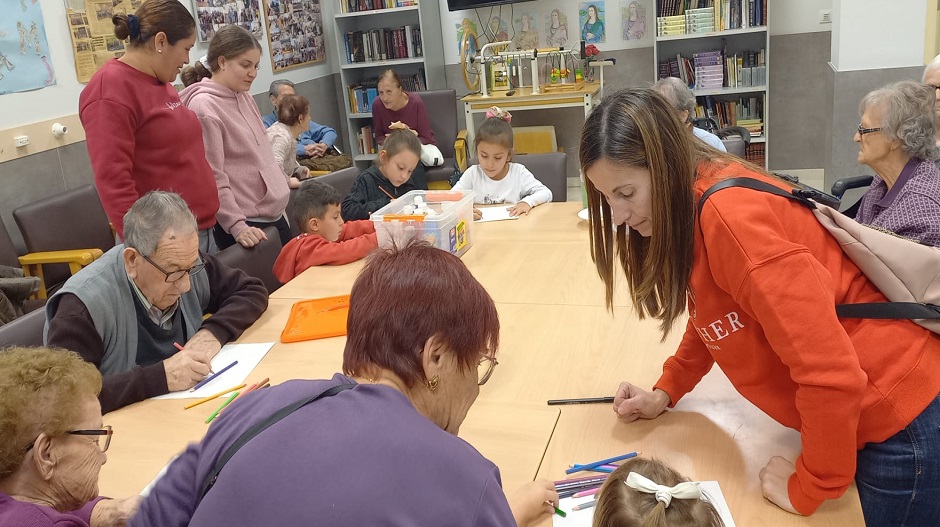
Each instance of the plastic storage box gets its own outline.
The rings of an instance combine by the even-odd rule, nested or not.
[[[461,257],[472,246],[473,210],[473,193],[457,191],[435,191],[413,190],[396,199],[370,216],[375,225],[379,247],[404,246],[413,238],[424,239],[433,246]],[[429,214],[422,214],[413,209],[422,201],[426,206]]]

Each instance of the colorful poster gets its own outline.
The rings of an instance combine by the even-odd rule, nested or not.
[[[459,56],[465,52],[468,57],[475,56],[481,46],[478,40],[479,33],[477,28],[477,24],[469,18],[464,18],[460,24],[456,24],[457,32],[457,51]],[[463,45],[466,38],[467,40],[466,46]]]
[[[517,49],[522,50],[535,49],[539,47],[539,38],[538,25],[540,17],[537,11],[533,10],[527,10],[519,13],[513,20],[514,35],[513,40]]]
[[[0,12],[4,13],[0,20],[0,94],[33,90],[56,84],[55,75],[48,56],[48,46],[41,7],[37,0],[0,0]]]
[[[639,0],[620,0],[622,23],[622,36],[624,40],[641,40],[646,32],[646,8]]]
[[[203,42],[209,41],[220,27],[226,25],[238,25],[249,31],[257,38],[262,38],[262,27],[259,0],[194,0],[194,6],[199,29],[198,39]]]
[[[546,45],[552,47],[562,47],[566,46],[569,40],[568,19],[567,15],[560,9],[553,9],[546,19]]]
[[[606,19],[605,4],[603,0],[581,3],[579,11],[579,23],[581,30],[581,40],[588,44],[605,43],[606,39],[605,23]]]
[[[77,78],[82,83],[88,82],[97,70],[112,58],[118,58],[124,55],[124,42],[114,36],[114,26],[111,19],[113,15],[133,13],[141,4],[143,0],[68,0],[66,4],[66,15],[73,46]]]
[[[326,60],[326,50],[323,30],[320,0],[265,0],[266,17],[268,29],[269,48],[272,60],[274,72],[296,67],[308,65]]]

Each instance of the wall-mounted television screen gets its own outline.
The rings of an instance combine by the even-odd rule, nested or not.
[[[525,0],[447,0],[449,11],[454,11],[472,9],[482,7],[486,7],[520,2]]]

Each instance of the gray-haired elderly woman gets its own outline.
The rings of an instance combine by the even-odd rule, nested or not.
[[[854,139],[860,146],[858,161],[872,168],[875,173],[874,180],[862,200],[856,217],[857,221],[890,231],[927,245],[940,246],[940,173],[934,161],[938,156],[935,137],[936,122],[934,90],[929,86],[912,81],[901,81],[868,93],[862,100],[859,107],[861,118]]]
[[[679,120],[690,128],[693,135],[715,149],[724,152],[728,151],[719,137],[705,130],[693,126],[693,117],[696,104],[696,99],[694,93],[681,79],[674,77],[668,77],[659,80],[653,84],[652,89],[664,97],[676,113]]]
[[[98,478],[111,437],[111,428],[102,424],[101,410],[96,396],[102,385],[101,377],[95,368],[73,352],[43,348],[11,348],[0,352],[0,484],[0,526],[98,527],[124,525],[127,519],[136,509],[140,498],[136,496],[125,500],[104,500],[98,496]]]

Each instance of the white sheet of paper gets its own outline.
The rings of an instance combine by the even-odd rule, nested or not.
[[[586,496],[579,498],[564,498],[560,500],[559,508],[567,513],[567,517],[563,518],[556,514],[552,516],[553,527],[591,527],[593,518],[594,508],[577,511],[572,510],[573,505],[593,501],[596,496]],[[707,498],[715,507],[722,519],[726,527],[736,527],[733,518],[717,481],[701,481],[700,487]]]
[[[507,220],[514,220],[519,219],[519,216],[511,216],[509,213],[509,208],[501,206],[495,206],[491,207],[483,207],[479,208],[483,217],[475,222],[483,222]]]
[[[224,389],[243,383],[248,376],[274,344],[273,342],[265,343],[237,344],[226,344],[211,361],[212,370],[218,372],[233,362],[237,360],[238,364],[226,371],[195,391],[185,390],[154,397],[153,399],[196,399],[210,396]]]

